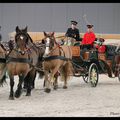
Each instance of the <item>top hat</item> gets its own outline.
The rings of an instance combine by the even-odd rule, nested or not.
[[[79,23],[75,21],[71,21],[71,24],[76,25]]]
[[[92,28],[93,26],[94,25],[89,25],[91,24],[87,25],[88,28]]]

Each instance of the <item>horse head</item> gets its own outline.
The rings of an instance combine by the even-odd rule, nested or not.
[[[44,32],[44,36],[45,38],[41,41],[43,42],[44,41],[46,47],[44,55],[47,56],[48,56],[48,55],[53,48],[56,42],[55,40],[54,33],[55,32],[49,33]]]
[[[16,32],[15,39],[16,46],[18,49],[18,50],[21,54],[25,54],[24,50],[25,51],[26,50],[26,46],[28,43],[28,36],[27,31],[27,27],[26,25],[25,29],[19,29],[18,25],[16,28]]]

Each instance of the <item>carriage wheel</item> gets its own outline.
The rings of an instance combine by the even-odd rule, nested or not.
[[[88,83],[88,75],[83,75],[85,76],[82,76],[85,83]]]
[[[97,83],[98,83],[98,79],[99,75],[98,72],[98,68],[96,64],[94,63],[92,63],[89,68],[89,73],[88,78],[90,82],[92,87],[96,87]]]

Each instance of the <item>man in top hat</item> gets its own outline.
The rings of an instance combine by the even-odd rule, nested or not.
[[[96,39],[96,37],[93,31],[93,25],[89,25],[91,24],[87,25],[87,31],[84,35],[82,41],[83,42],[80,44],[85,45],[93,46],[93,44]]]
[[[80,32],[79,34],[79,29],[77,27],[78,22],[74,21],[71,21],[71,27],[69,28],[68,29],[65,35],[65,36],[74,38],[76,41],[80,41],[80,35],[79,37]]]

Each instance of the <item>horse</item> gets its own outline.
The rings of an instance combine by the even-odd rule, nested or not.
[[[0,85],[3,86],[2,82],[3,83],[4,80],[6,83],[6,73],[5,75],[6,69],[5,70],[6,64],[6,54],[7,54],[6,50],[2,44],[0,44],[0,82],[1,80]]]
[[[31,94],[31,89],[34,89],[35,87],[35,80],[37,72],[39,73],[39,78],[42,78],[44,74],[44,73],[42,69],[42,57],[44,53],[45,49],[44,45],[45,46],[43,43],[39,44],[39,46],[38,46],[34,43],[32,39],[28,33],[23,31],[25,36],[28,38],[28,43],[27,45],[30,50],[30,57],[32,60],[32,68],[28,73],[26,77],[24,79],[24,87],[22,88],[27,89],[28,89],[28,85],[30,87],[29,90],[29,94]]]
[[[19,98],[22,92],[22,82],[26,80],[25,78],[29,72],[33,73],[35,73],[30,71],[35,71],[34,69],[36,65],[38,62],[39,57],[38,53],[39,54],[38,50],[34,44],[32,40],[28,34],[27,31],[27,26],[25,29],[21,29],[21,31],[17,25],[16,29],[15,42],[15,48],[14,48],[7,54],[6,61],[6,69],[8,73],[10,80],[10,93],[9,98],[10,100],[14,100],[14,95],[17,98]],[[14,76],[17,75],[19,76],[19,81],[16,92],[14,93],[13,89],[14,85]],[[28,79],[27,82],[27,89],[26,96],[30,96],[31,94],[31,79]]]
[[[36,48],[38,59],[38,60],[36,64],[37,68],[40,68],[40,71],[35,69],[34,67],[27,75],[24,79],[24,84],[23,88],[26,89],[27,89],[27,84],[28,82],[27,81],[28,79],[33,82],[31,84],[31,89],[34,89],[35,87],[35,80],[37,73],[39,74],[39,78],[41,78],[42,79],[44,75],[44,71],[42,69],[42,60],[45,50],[45,44],[43,40],[40,44],[39,42],[39,45],[36,44],[32,42],[32,45],[33,43],[35,50]],[[28,33],[28,36],[31,40],[31,38]],[[34,51],[33,47],[30,48]]]
[[[57,80],[55,81],[54,77],[59,70],[61,77],[62,75],[62,80],[64,81],[64,85],[63,88],[66,89],[67,87],[67,81],[70,76],[73,72],[73,67],[71,62],[72,56],[71,50],[69,46],[64,46],[66,45],[61,46],[58,44],[57,43],[54,36],[54,32],[46,34],[48,33],[44,32],[44,39],[46,47],[44,55],[43,68],[45,76],[44,80],[45,84],[45,92],[49,93],[51,90],[51,85],[55,85],[57,84]]]
[[[30,52],[29,48],[27,47],[28,41],[28,37],[23,33],[27,33],[27,27],[24,29],[20,30],[18,26],[17,26],[15,30],[16,30],[15,41],[15,46],[16,44],[15,48],[12,49],[9,53],[6,58],[6,68],[8,75],[10,79],[10,93],[9,98],[10,100],[14,100],[14,96],[17,98],[19,98],[22,92],[22,84],[24,79],[28,73],[32,68],[30,64],[32,63],[31,60],[30,55],[29,51]],[[14,76],[17,75],[19,76],[19,82],[17,86],[17,89],[14,95],[14,92],[13,88],[14,86]],[[30,86],[28,86],[26,94],[26,96],[29,96],[30,94]]]

